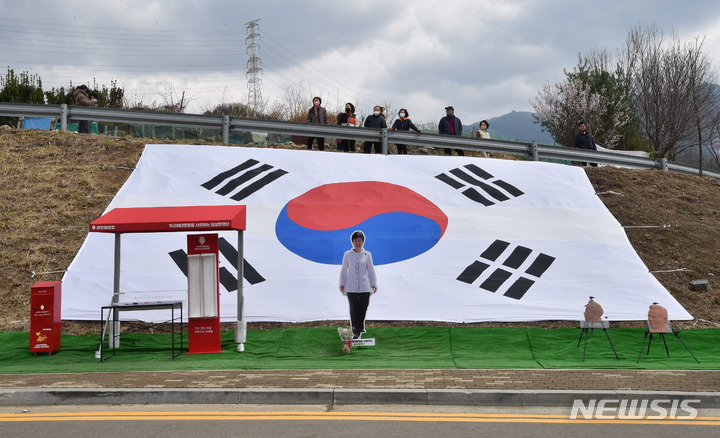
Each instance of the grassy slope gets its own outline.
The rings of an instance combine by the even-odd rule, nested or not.
[[[128,177],[139,158],[145,144],[156,140],[77,135],[73,133],[28,131],[0,129],[0,213],[0,267],[0,331],[29,330],[29,287],[37,281],[60,280],[64,269],[69,265],[84,240],[89,222],[100,216],[116,192]],[[720,299],[717,291],[691,292],[688,282],[693,279],[708,278],[715,285],[720,274],[720,245],[720,183],[712,179],[691,177],[655,171],[642,171],[606,167],[587,170],[598,192],[611,191],[622,194],[599,195],[623,225],[673,225],[665,229],[628,229],[629,238],[650,270],[685,270],[656,274],[661,283],[697,318],[703,320],[696,327],[717,327],[720,322]],[[64,332],[83,331],[82,324],[65,323]]]

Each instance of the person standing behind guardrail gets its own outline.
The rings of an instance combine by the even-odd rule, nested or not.
[[[415,131],[420,135],[421,132],[408,117],[409,117],[408,109],[401,108],[398,114],[399,118],[395,120],[392,126],[391,130],[397,130],[408,131],[411,129]],[[396,144],[398,152],[398,154],[407,154],[407,148],[405,144]]]
[[[479,129],[477,130],[476,135],[477,138],[485,139],[489,139],[491,138],[489,132],[488,133],[489,124],[486,120],[482,120],[480,123]],[[480,151],[479,154],[480,157],[488,157],[488,155],[485,151]]]
[[[439,123],[438,130],[440,134],[462,136],[462,124],[459,118],[455,117],[454,112],[454,107],[452,106],[445,107],[446,112],[446,116],[441,119]],[[464,151],[461,149],[454,149],[459,156],[464,156]],[[451,155],[451,148],[444,148],[445,155]]]
[[[361,126],[360,120],[355,113],[355,108],[353,104],[349,102],[345,104],[345,112],[338,114],[337,119],[337,124],[343,126],[357,127]],[[355,140],[343,139],[337,139],[338,151],[350,152],[350,150],[355,151]]]
[[[381,115],[381,111],[380,106],[376,105],[373,109],[373,114],[367,117],[364,123],[364,127],[380,129],[378,128],[387,128],[386,119]],[[365,141],[363,147],[364,149],[364,153],[369,154],[373,146],[376,154],[382,153],[382,147],[381,143],[377,141],[373,142],[369,141]]]
[[[575,135],[573,139],[573,148],[577,148],[591,150],[597,150],[597,148],[592,135],[587,129],[586,123],[582,120],[578,125],[578,131]],[[589,163],[585,162],[579,162],[578,164],[581,166],[585,166]],[[597,167],[597,163],[590,163],[590,166]]]
[[[313,106],[308,110],[307,123],[313,123],[328,124],[328,117],[326,109],[320,106],[321,102],[321,97],[313,97]],[[326,138],[322,137],[308,137],[307,144],[307,149],[312,150],[313,141],[317,138],[318,150],[323,151],[325,146],[324,143]]]
[[[86,106],[93,106],[97,103],[97,99],[89,97],[88,92],[88,87],[85,85],[79,85],[74,93],[75,105]],[[78,133],[89,134],[90,130],[90,120],[79,120],[79,124]]]

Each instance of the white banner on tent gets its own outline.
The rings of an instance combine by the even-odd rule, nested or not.
[[[648,306],[656,301],[667,308],[672,320],[693,318],[654,278],[632,248],[622,228],[598,198],[582,168],[548,163],[462,157],[392,156],[236,147],[173,145],[147,145],[134,172],[107,208],[247,204],[244,293],[246,321],[282,321],[347,320],[348,303],[338,290],[339,266],[344,251],[351,248],[350,233],[361,228],[367,236],[366,247],[373,255],[379,280],[379,292],[372,296],[368,320],[425,320],[459,322],[561,320],[580,320],[590,295],[602,305],[609,320],[646,320]],[[121,301],[187,300],[187,279],[185,274],[186,238],[184,233],[126,234],[121,237]],[[90,232],[63,280],[62,318],[97,321],[100,307],[109,303],[112,297],[114,235]],[[236,320],[236,232],[220,233],[221,320]],[[127,319],[163,320],[166,315],[138,312]]]

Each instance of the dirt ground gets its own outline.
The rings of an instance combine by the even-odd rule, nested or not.
[[[146,143],[175,143],[150,139],[80,135],[75,133],[22,130],[0,127],[0,214],[0,267],[0,331],[29,331],[29,286],[39,281],[59,280],[83,242],[89,222],[99,217],[133,169]],[[684,328],[720,327],[720,260],[720,182],[710,178],[701,178],[659,171],[622,169],[609,167],[585,168],[589,178],[604,203],[626,230],[628,238],[650,271],[697,320],[679,325]],[[79,333],[98,330],[95,323],[63,321],[63,333]],[[693,291],[690,285],[691,280],[709,279],[710,291]],[[574,323],[554,321],[505,325],[556,327]],[[370,325],[415,325],[419,322],[370,322]],[[286,324],[251,324],[251,328],[282,327]],[[427,154],[428,150],[410,151]]]

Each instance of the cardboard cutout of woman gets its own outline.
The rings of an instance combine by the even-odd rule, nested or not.
[[[363,231],[357,230],[352,233],[351,238],[353,248],[344,253],[341,269],[339,288],[341,293],[347,296],[349,304],[351,325],[353,333],[353,339],[359,339],[365,331],[365,319],[370,298],[377,290],[377,279],[371,253],[363,248],[365,237]]]

